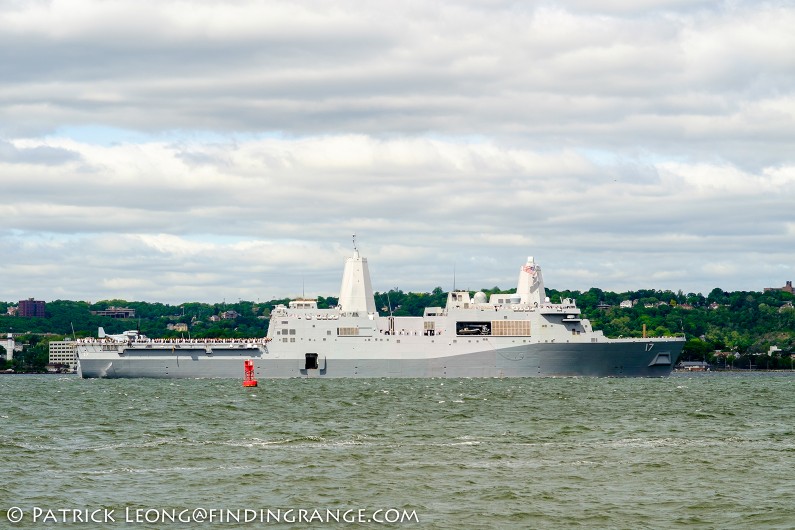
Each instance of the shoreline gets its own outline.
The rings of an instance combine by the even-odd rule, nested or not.
[[[77,371],[73,372],[0,372],[0,376],[9,375],[7,376],[20,375],[77,375]]]

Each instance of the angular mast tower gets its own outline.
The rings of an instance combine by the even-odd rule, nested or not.
[[[534,259],[531,255],[527,260],[526,264],[521,267],[518,280],[516,294],[522,298],[520,303],[538,307],[545,302],[546,298],[545,290],[542,276],[541,267],[535,263]]]
[[[343,313],[359,313],[376,314],[376,309],[367,260],[361,257],[357,248],[354,233],[353,237],[354,251],[353,256],[346,259],[338,303]]]

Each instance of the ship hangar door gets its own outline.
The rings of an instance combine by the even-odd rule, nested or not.
[[[306,375],[325,375],[326,371],[326,357],[322,356],[317,353],[305,353],[304,359],[298,359],[299,365],[298,367],[301,374]]]
[[[305,363],[304,370],[315,370],[319,368],[318,363],[318,353],[305,353]]]

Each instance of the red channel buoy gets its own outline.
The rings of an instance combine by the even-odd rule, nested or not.
[[[257,380],[254,379],[254,363],[252,359],[248,359],[244,361],[244,374],[243,387],[257,387]]]

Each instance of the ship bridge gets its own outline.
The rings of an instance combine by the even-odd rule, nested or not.
[[[452,309],[468,309],[473,306],[473,302],[468,291],[452,291],[448,293],[448,297],[446,307],[448,311]]]
[[[289,301],[289,309],[317,309],[317,299],[306,299],[300,298],[295,300]]]

